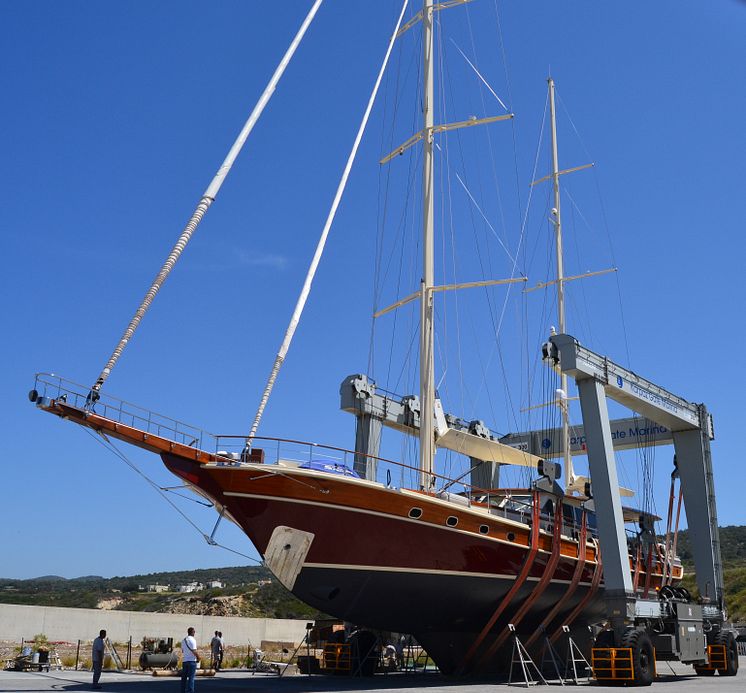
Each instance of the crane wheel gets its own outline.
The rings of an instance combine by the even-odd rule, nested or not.
[[[654,651],[651,640],[647,632],[641,628],[635,628],[626,631],[623,637],[621,646],[632,649],[632,663],[634,675],[634,679],[631,685],[642,686],[648,686],[652,684],[654,677],[655,668]]]
[[[726,662],[726,667],[717,669],[719,676],[733,676],[737,675],[739,664],[738,654],[736,641],[732,632],[728,631],[722,631],[715,637],[715,644],[725,646]]]

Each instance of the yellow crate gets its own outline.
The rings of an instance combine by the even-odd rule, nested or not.
[[[605,680],[622,681],[634,681],[634,668],[631,648],[603,647],[605,648],[592,648],[592,668],[595,679],[601,681]]]
[[[348,644],[327,643],[324,647],[323,651],[321,668],[328,671],[351,671],[351,646]]]
[[[727,668],[727,660],[726,645],[721,645],[713,644],[707,646],[706,652],[707,654],[707,664],[696,667],[700,671],[704,670],[707,671]]]

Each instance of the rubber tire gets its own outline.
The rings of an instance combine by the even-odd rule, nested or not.
[[[738,671],[739,665],[737,646],[735,638],[732,632],[728,631],[720,631],[715,638],[715,644],[720,645],[724,645],[726,649],[726,669],[717,669],[719,676],[736,676]]]
[[[632,652],[634,679],[628,685],[639,686],[650,686],[654,679],[655,666],[654,659],[654,651],[651,639],[644,629],[638,628],[629,630],[623,635],[621,647],[631,648]]]

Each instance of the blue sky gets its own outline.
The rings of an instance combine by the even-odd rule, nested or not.
[[[0,350],[5,385],[1,521],[4,537],[0,576],[126,574],[236,564],[243,559],[205,544],[143,481],[78,428],[37,412],[25,399],[36,371],[52,371],[79,382],[92,383],[312,3],[308,2],[203,4],[189,1],[148,3],[36,2],[5,4],[0,39],[2,190],[0,212],[5,334]],[[469,156],[493,148],[468,181],[498,233],[517,246],[551,70],[560,94],[560,154],[564,168],[595,160],[595,170],[567,178],[563,208],[568,235],[569,273],[617,264],[621,273],[572,289],[570,331],[591,346],[626,363],[642,374],[690,400],[705,402],[715,416],[714,460],[720,524],[744,524],[739,461],[745,379],[738,363],[746,339],[741,298],[746,94],[744,90],[746,3],[730,0],[645,3],[479,0],[440,17],[453,87],[443,102],[442,116],[452,119],[501,112],[498,102],[465,96],[478,83],[454,47],[462,48],[516,115],[514,122],[456,140]],[[107,384],[108,393],[218,433],[247,432],[354,135],[401,3],[327,0],[211,210]],[[382,196],[378,160],[390,138],[396,145],[410,135],[417,101],[409,53],[417,45],[411,35],[403,40],[359,156],[308,306],[262,425],[261,433],[353,447],[354,419],[338,411],[338,387],[344,375],[367,371],[376,233]],[[526,254],[521,264],[533,284],[546,278],[547,226],[543,219],[547,190],[536,190],[526,230]],[[524,300],[531,317],[529,345],[520,346],[520,299],[510,303],[500,346],[533,351],[551,322],[534,297]],[[501,403],[467,401],[480,385],[444,386],[449,411],[480,417],[502,432],[511,429]],[[490,353],[481,343],[484,303],[464,311],[463,362]],[[170,481],[157,458],[133,449],[131,459],[165,486]],[[658,450],[658,509],[664,508],[670,453]],[[381,306],[412,290],[413,268],[400,286],[388,282],[378,298]],[[376,378],[389,385],[386,339],[377,330]],[[218,538],[239,551],[254,554],[248,541],[237,529],[225,526]],[[454,345],[444,337],[440,375],[455,376]],[[448,189],[460,216],[473,212],[453,178]],[[406,161],[392,161],[391,183],[405,181]],[[215,516],[195,505],[196,519],[208,533]],[[509,271],[499,249],[490,248],[499,277]],[[473,280],[474,258],[460,264],[460,281]],[[400,106],[393,131],[381,123],[396,101]],[[547,172],[546,146],[538,160],[539,176]],[[505,290],[495,290],[492,300],[501,307]],[[498,7],[506,62],[496,28]],[[499,185],[501,204],[486,188]],[[438,273],[451,276],[444,259]]]

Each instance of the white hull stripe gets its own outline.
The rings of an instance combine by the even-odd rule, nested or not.
[[[360,565],[338,564],[310,563],[304,563],[303,568],[317,569],[340,570],[370,571],[381,572],[438,575],[461,577],[468,577],[492,579],[501,579],[506,581],[515,582],[516,574],[500,574],[447,570],[429,569],[409,568],[386,566],[387,567]],[[552,579],[550,583],[570,585],[571,580]],[[542,577],[528,576],[527,581],[538,582]],[[579,582],[578,586],[590,587],[591,582]]]
[[[393,515],[381,512],[316,501],[283,498],[272,495],[262,494],[252,494],[237,492],[224,492],[225,496],[266,500],[295,504],[307,505],[369,515],[411,523],[423,527],[458,533],[471,537],[477,538],[515,548],[519,548],[528,551],[528,547],[489,535],[479,534],[455,528],[427,523],[415,519]],[[577,558],[563,555],[564,560],[577,561]],[[551,552],[538,548],[539,552],[551,556]],[[585,561],[589,565],[595,565],[595,561]]]

